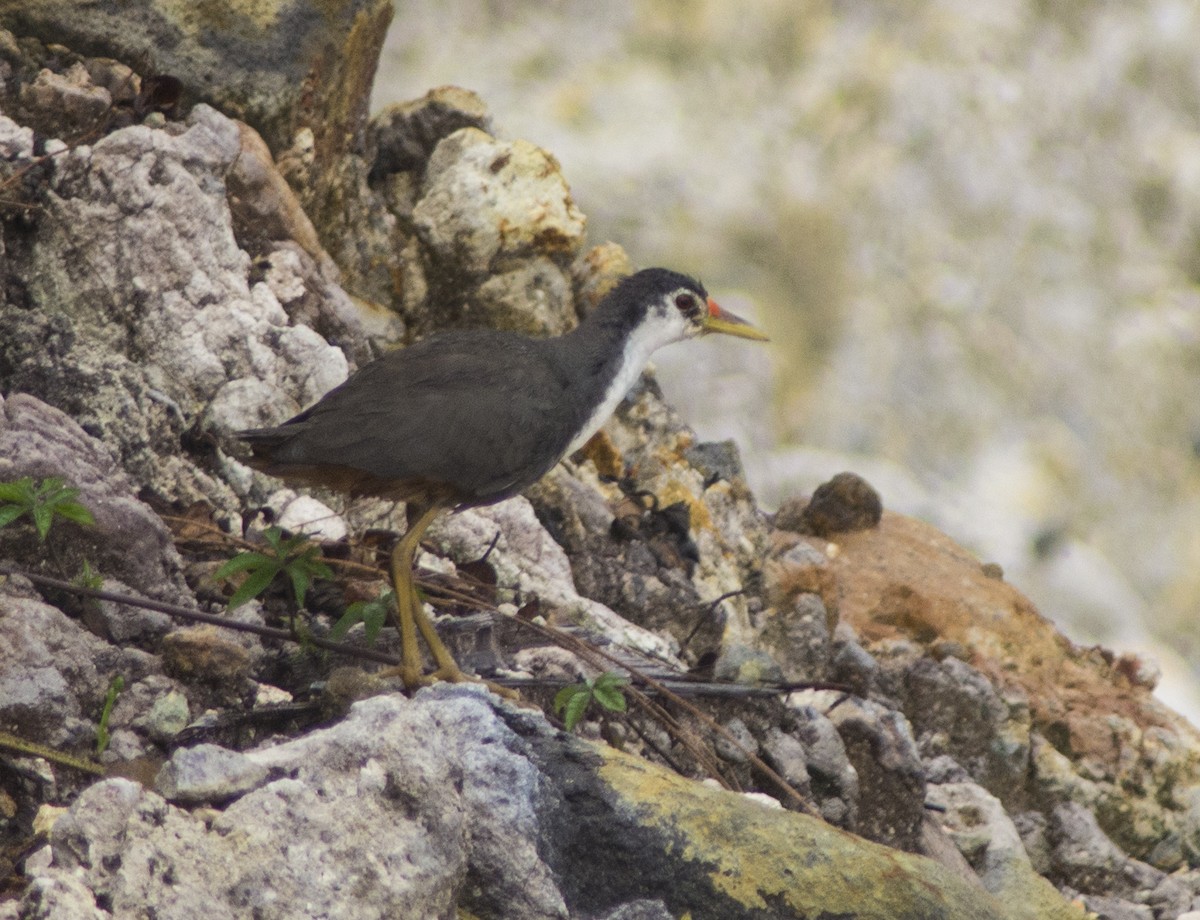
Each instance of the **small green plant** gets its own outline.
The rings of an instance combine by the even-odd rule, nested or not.
[[[82,563],[82,569],[80,574],[73,580],[75,584],[81,587],[97,590],[102,589],[104,582],[104,576],[97,572],[93,571],[88,560],[85,558]]]
[[[120,693],[124,688],[124,679],[120,674],[111,679],[96,731],[96,755],[98,756],[106,750],[111,739],[108,726],[112,710]]]
[[[36,482],[29,476],[13,481],[0,483],[0,528],[24,516],[28,516],[33,522],[40,542],[44,542],[56,516],[84,525],[94,525],[95,521],[90,511],[75,499],[80,490],[68,486],[61,477],[49,477]]]
[[[330,579],[334,576],[328,566],[318,558],[319,548],[302,534],[284,539],[281,528],[272,525],[262,533],[269,547],[266,552],[252,551],[240,553],[223,564],[213,576],[219,580],[228,578],[235,574],[245,572],[246,576],[228,600],[228,609],[233,609],[263,593],[281,572],[289,579],[297,606],[303,607],[308,589],[316,578]]]
[[[613,712],[624,712],[627,708],[627,702],[623,690],[630,682],[629,678],[611,671],[603,674],[594,679],[586,679],[578,683],[563,688],[556,694],[553,704],[555,712],[562,715],[567,732],[573,731],[590,706],[593,700],[606,710]]]
[[[357,601],[350,604],[343,615],[330,630],[328,638],[333,641],[341,641],[352,627],[361,621],[364,625],[367,646],[373,646],[380,631],[385,624],[394,602],[395,592],[389,589],[375,599],[367,601]]]

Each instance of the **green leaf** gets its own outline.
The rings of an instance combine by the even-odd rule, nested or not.
[[[265,564],[270,564],[275,561],[273,557],[257,552],[243,552],[226,561],[213,575],[214,580],[222,580],[240,572],[259,567]]]
[[[304,608],[307,590],[312,581],[311,574],[300,564],[294,563],[285,567],[291,582],[295,599],[298,607]]]
[[[373,645],[379,637],[379,633],[388,621],[388,614],[390,610],[392,597],[396,596],[395,591],[386,591],[377,601],[373,601],[367,605],[365,610],[362,614],[362,624],[364,628],[367,645]]]
[[[78,502],[70,501],[54,505],[54,513],[58,516],[83,525],[95,525],[95,520],[90,510]]]
[[[596,680],[592,690],[594,696],[597,702],[607,710],[615,712],[624,712],[627,708],[627,701],[622,689],[630,682],[626,679],[612,672],[608,672]]]
[[[567,701],[564,711],[564,724],[568,732],[573,731],[585,713],[592,699],[592,692],[587,689],[580,688],[578,692]]]
[[[28,509],[19,505],[11,504],[0,507],[0,527],[4,527],[17,518],[25,514]]]
[[[28,506],[33,503],[34,498],[33,479],[27,476],[15,481],[0,483],[0,501],[10,502]]]
[[[52,522],[53,514],[53,509],[45,505],[37,505],[33,507],[31,512],[40,541],[44,541],[49,531]]]
[[[100,573],[93,571],[88,560],[85,558],[82,563],[82,570],[79,576],[74,579],[74,583],[88,588],[99,589],[103,587],[104,582],[104,578]]]
[[[265,564],[260,568],[250,573],[230,598],[228,604],[228,609],[232,610],[263,593],[270,585],[281,569],[276,560],[268,560],[269,564]]]
[[[331,628],[327,637],[331,642],[341,642],[352,627],[363,620],[363,614],[362,610],[368,602],[359,602],[351,603],[340,618]]]
[[[270,546],[275,550],[277,555],[281,554],[282,530],[277,526],[271,525],[263,531],[263,537]]]
[[[102,754],[108,746],[111,737],[108,729],[108,725],[112,710],[120,693],[124,689],[125,683],[123,676],[117,674],[110,683],[97,727],[96,734],[96,755]]]
[[[586,688],[580,683],[565,686],[558,691],[555,696],[553,702],[553,709],[556,714],[560,714],[574,695],[582,691],[586,693]]]

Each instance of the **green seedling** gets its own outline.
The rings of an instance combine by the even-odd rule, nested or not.
[[[367,646],[373,646],[380,631],[386,622],[390,611],[394,605],[394,591],[388,590],[375,599],[368,601],[358,601],[350,604],[343,615],[331,629],[328,636],[331,641],[341,641],[352,627],[361,621],[364,625]]]
[[[92,513],[75,499],[80,490],[66,485],[61,477],[50,477],[36,482],[28,476],[14,481],[0,483],[0,527],[4,527],[22,517],[28,516],[33,522],[40,542],[44,542],[56,517],[89,526],[95,523]]]
[[[328,566],[318,558],[319,548],[303,534],[284,539],[281,528],[271,526],[262,533],[268,545],[268,551],[251,551],[240,553],[223,564],[213,576],[220,581],[239,573],[247,575],[228,600],[228,609],[232,610],[263,593],[279,574],[284,573],[289,580],[297,606],[303,607],[308,589],[316,578],[330,579],[334,576]]]
[[[119,695],[124,688],[124,678],[120,675],[116,675],[110,683],[97,727],[96,734],[96,755],[98,756],[106,750],[111,739],[108,727],[110,716]]]
[[[553,705],[555,712],[561,714],[567,731],[573,731],[589,708],[593,700],[606,710],[613,712],[624,712],[627,708],[627,702],[623,690],[630,682],[629,678],[612,671],[605,673],[594,679],[586,679],[578,683],[563,688],[556,694]]]
[[[74,579],[74,583],[82,587],[97,590],[103,588],[104,582],[104,576],[92,569],[88,560],[85,558],[82,563],[81,573]]]

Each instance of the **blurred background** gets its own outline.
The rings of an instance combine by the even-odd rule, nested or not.
[[[375,107],[420,96],[435,85],[457,84],[482,94],[501,137],[529,139],[558,157],[595,242],[618,241],[640,267],[661,264],[700,276],[721,304],[757,319],[773,336],[772,350],[696,345],[655,356],[663,389],[702,437],[737,439],[752,486],[767,508],[847,468],[863,475],[882,493],[885,507],[929,520],[1006,572],[1073,640],[1153,656],[1165,673],[1159,696],[1200,722],[1200,217],[1200,7],[1189,0],[932,0],[866,3],[767,0],[739,7],[720,0],[447,1],[399,4],[375,90]]]

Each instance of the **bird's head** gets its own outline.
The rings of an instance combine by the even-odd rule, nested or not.
[[[750,323],[719,307],[700,282],[683,274],[662,268],[653,268],[640,271],[622,280],[607,296],[596,312],[626,327],[628,335],[653,343],[652,348],[711,333],[719,333],[759,341],[768,341],[768,336]]]

